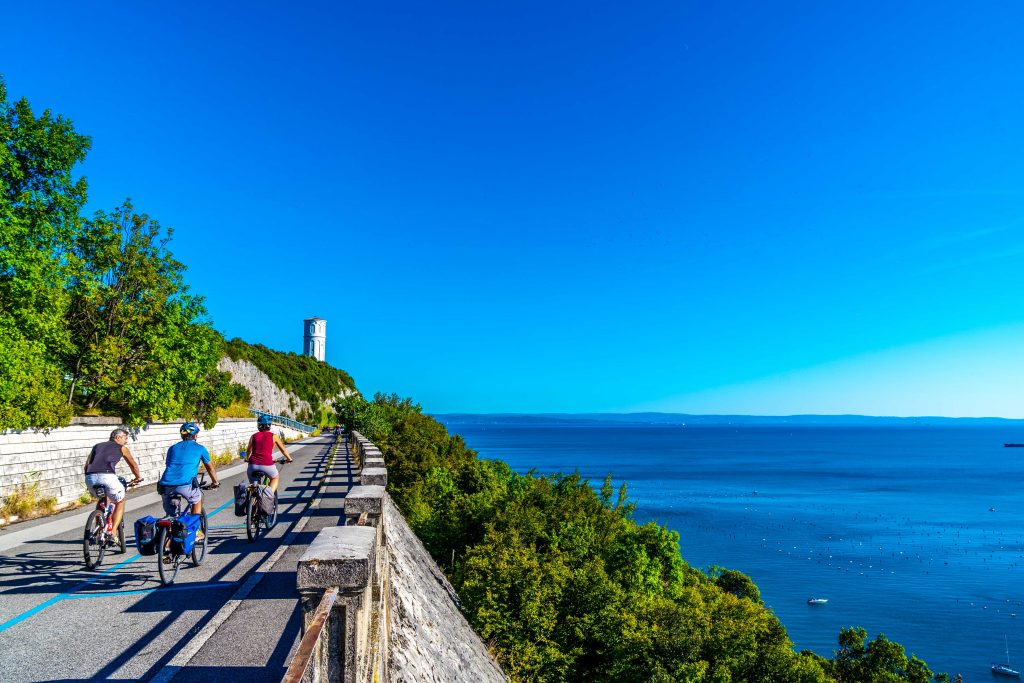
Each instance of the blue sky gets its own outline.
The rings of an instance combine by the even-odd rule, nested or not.
[[[111,209],[125,197],[176,232],[172,247],[223,334],[299,352],[303,317],[328,319],[327,361],[352,373],[361,390],[410,394],[430,412],[651,410],[755,414],[828,413],[1024,416],[1022,265],[1024,257],[1024,46],[1018,32],[1024,9],[1013,3],[330,3],[246,2],[215,8],[212,3],[19,4],[6,8],[0,31],[0,68],[11,95],[65,115],[94,140],[82,171],[90,183],[90,209]]]

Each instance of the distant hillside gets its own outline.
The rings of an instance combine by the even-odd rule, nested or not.
[[[512,413],[475,414],[460,413],[431,415],[442,422],[484,423],[493,424],[525,422],[580,423],[606,423],[611,422],[641,424],[686,425],[753,425],[910,426],[914,425],[931,426],[976,425],[981,426],[1024,425],[1024,420],[994,417],[976,418],[962,418],[931,416],[913,417],[897,417],[850,415],[805,415],[783,416],[717,415],[699,415],[649,412],[645,413],[556,413],[524,414]]]
[[[250,363],[279,389],[299,400],[287,400],[287,409],[279,405],[266,405],[261,388],[248,379],[233,372],[233,381],[247,387],[253,396],[252,407],[281,414],[288,414],[301,421],[320,424],[335,399],[358,392],[351,377],[344,371],[311,357],[288,352],[280,352],[259,344],[254,345],[237,338],[224,343],[224,354],[233,361]]]

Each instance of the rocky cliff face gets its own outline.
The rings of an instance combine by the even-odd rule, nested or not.
[[[505,681],[506,677],[488,652],[485,645],[460,612],[457,594],[388,496],[384,496],[385,534],[389,548],[390,602],[388,613],[390,679],[397,682],[418,683],[496,683]]]
[[[235,361],[224,355],[218,365],[218,370],[225,372],[231,372],[233,382],[246,387],[252,395],[252,407],[273,414],[295,418],[300,411],[309,410],[309,404],[291,393],[278,387],[271,379],[251,362],[244,360]]]

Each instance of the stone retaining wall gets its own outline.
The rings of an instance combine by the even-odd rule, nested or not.
[[[6,431],[0,434],[0,498],[12,492],[18,485],[39,481],[41,497],[54,496],[60,505],[75,501],[85,492],[84,477],[84,462],[92,446],[99,442],[108,440],[111,431],[120,425],[116,418],[76,418],[71,426],[47,430]],[[162,474],[164,458],[168,447],[180,440],[178,429],[181,422],[168,423],[153,423],[141,428],[129,429],[130,437],[127,445],[139,466],[143,477],[152,483]],[[214,455],[227,451],[236,453],[256,430],[255,420],[248,418],[221,418],[214,428],[199,433],[198,441]],[[275,425],[275,430],[284,438],[293,438],[307,434]],[[117,471],[128,479],[131,475],[129,467],[122,461]]]

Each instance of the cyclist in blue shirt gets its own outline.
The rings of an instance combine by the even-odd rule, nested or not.
[[[211,488],[219,488],[219,482],[207,449],[195,441],[200,429],[194,422],[187,422],[180,426],[180,435],[182,440],[169,448],[165,460],[166,467],[158,485],[163,498],[163,505],[167,514],[174,514],[174,506],[170,499],[173,494],[178,494],[189,501],[193,515],[202,512],[202,500],[201,491],[198,485],[197,474],[200,462],[205,467],[211,478],[212,483]]]

